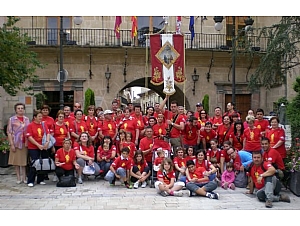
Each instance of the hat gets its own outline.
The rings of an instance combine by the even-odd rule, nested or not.
[[[104,116],[106,114],[112,114],[114,113],[110,110],[105,110],[104,112]]]
[[[203,104],[201,103],[197,103],[196,106],[198,107],[199,106],[203,106]]]

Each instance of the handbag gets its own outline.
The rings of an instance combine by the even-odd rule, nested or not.
[[[56,139],[50,134],[49,140],[48,149],[52,148],[56,142]],[[43,144],[44,146],[47,141],[47,136],[46,131],[44,126],[44,122],[42,122],[43,130],[44,130],[44,134],[42,138],[42,146]]]
[[[32,167],[34,167],[38,173],[40,171],[45,171],[49,172],[54,171],[56,167],[54,161],[49,157],[47,158],[43,158],[45,159],[40,158],[34,161],[34,164],[33,162]]]
[[[239,171],[239,172],[235,177],[234,183],[236,187],[241,188],[246,188],[248,184],[248,178],[245,171]]]
[[[95,174],[95,170],[94,163],[91,165],[86,164],[83,169],[83,174],[90,175],[94,175]]]
[[[58,183],[57,181],[56,187],[76,187],[76,185],[75,176],[71,175],[67,175],[69,176],[64,176],[60,177]]]

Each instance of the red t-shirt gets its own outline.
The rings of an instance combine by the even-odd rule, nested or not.
[[[264,119],[261,120],[255,119],[254,124],[254,126],[260,129],[262,133],[263,132],[266,131],[268,129],[269,125],[269,124],[268,120]]]
[[[246,139],[246,141],[245,145],[244,150],[249,151],[260,151],[261,149],[261,140],[260,142],[261,136],[261,130],[255,127],[254,129],[250,129],[250,127],[248,127],[248,128],[244,130],[244,139]]]
[[[222,124],[223,122],[222,116],[217,117],[215,116],[211,118],[210,117],[210,121],[211,121],[213,125],[218,125],[218,126]]]
[[[210,143],[210,139],[211,140],[217,137],[216,133],[212,128],[208,133],[205,129],[201,131],[200,132],[200,136],[201,138],[205,138],[206,144]]]
[[[185,145],[192,146],[197,145],[198,133],[198,132],[200,128],[198,126],[194,126],[186,124],[183,131],[182,130],[183,138],[183,142]]]
[[[75,151],[77,150],[81,153],[80,154],[88,156],[92,158],[94,158],[95,154],[94,151],[94,147],[95,146],[91,145],[88,147],[83,145],[79,145],[79,143],[75,142],[73,146]]]
[[[131,142],[129,142],[125,141],[127,142],[122,142],[123,148],[126,147],[128,147],[130,151],[129,156],[129,158],[133,159],[134,157],[134,155],[137,149],[136,148],[135,143]],[[119,154],[121,154],[120,152]]]
[[[285,142],[285,133],[284,129],[280,128],[276,128],[278,129],[271,129],[266,131],[265,137],[269,138],[270,142],[270,146],[272,147],[280,140],[284,142]],[[284,143],[277,148],[274,149],[278,151],[282,158],[286,158],[286,152],[285,143]]]
[[[70,149],[69,152],[64,151],[64,150],[65,149],[62,148],[58,149],[55,155],[55,159],[56,157],[60,163],[66,163],[60,166],[60,167],[64,169],[65,170],[70,170],[74,169],[73,161],[77,160],[76,159],[76,154],[74,149]]]
[[[190,172],[189,170],[189,174],[191,178],[191,179],[195,178],[199,179],[204,178],[204,174],[206,170],[204,167],[199,167],[195,168],[194,172]],[[208,178],[207,181],[203,181],[200,183],[204,183],[209,182],[209,180]],[[186,182],[189,182],[188,178],[187,177]]]
[[[220,149],[214,150],[214,151],[210,149],[208,149],[207,154],[206,154],[208,158],[209,156],[211,160],[211,158],[215,158],[217,159],[217,163],[220,163],[221,151]]]
[[[192,161],[196,162],[196,156],[186,156],[185,159],[186,164],[189,160],[194,160]]]
[[[138,125],[137,121],[134,117],[130,116],[130,117],[126,119],[127,118],[123,118],[120,122],[119,130],[120,129],[124,130],[126,132],[131,132],[132,134],[132,140],[130,141],[135,142],[136,138],[136,129],[138,129]]]
[[[173,159],[174,166],[175,164],[179,164],[177,165],[181,168],[182,167],[186,167],[186,159],[185,158],[181,158],[177,156]]]
[[[260,164],[260,166],[256,166],[254,164],[251,168],[250,173],[251,179],[252,177],[253,182],[255,185],[255,186],[258,190],[264,187],[264,178],[262,178],[261,183],[262,184],[257,183],[257,180],[260,174],[263,174],[265,172],[262,168]],[[263,166],[266,171],[269,167],[271,167],[272,166],[270,162],[263,162]]]
[[[182,121],[185,125],[185,121],[186,123],[184,116],[182,114],[178,114],[178,116],[174,122],[174,119],[177,114],[175,112],[175,114],[167,110],[165,110],[164,114],[165,118],[170,120],[176,124],[178,124],[179,125]],[[181,135],[181,131],[176,128],[173,126],[170,132],[170,138],[177,138]]]
[[[201,167],[205,168],[208,172],[209,171],[211,163],[210,161],[204,160],[200,163],[198,160],[196,160],[195,165],[196,168]]]
[[[66,125],[65,124],[64,122],[62,125],[58,125],[57,123],[54,123],[51,128],[50,131],[50,132],[54,134],[53,135],[56,140],[55,146],[60,147],[64,146],[63,145],[63,142],[65,138],[67,138],[68,133],[68,129]]]
[[[54,123],[55,122],[53,118],[49,116],[43,116],[42,121],[46,123],[44,124],[47,124],[47,127],[50,128],[51,128]]]
[[[141,135],[141,131],[143,130],[145,126],[142,114],[138,115],[138,116],[135,114],[131,115],[137,120],[137,127],[139,130],[140,131],[139,136],[140,140],[142,137],[145,137]]]
[[[69,115],[70,116],[65,116],[64,121],[66,124],[68,128],[69,128],[71,124],[72,124],[75,119],[75,118]]]
[[[142,138],[139,145],[139,149],[142,151],[143,151],[147,150],[153,146],[153,138],[143,137],[145,138]],[[148,162],[152,162],[152,157],[153,153],[151,150],[148,154],[144,155],[146,161]]]
[[[170,184],[171,179],[174,178],[175,178],[175,172],[173,171],[164,173],[168,176],[166,177],[161,170],[158,170],[157,173],[157,178],[159,179],[163,179],[164,183],[166,184]]]
[[[38,124],[33,121],[34,122],[29,123],[26,132],[26,136],[27,138],[31,136],[37,143],[42,144],[42,138],[44,134],[44,130],[42,124]],[[29,141],[28,142],[28,149],[39,149],[38,147]],[[45,122],[44,124],[44,128],[45,127],[46,134],[49,134],[49,131],[47,126]]]
[[[232,124],[229,128],[229,129],[224,126],[224,124],[220,124],[222,125],[219,125],[216,132],[218,139],[218,144],[222,146],[224,141],[230,140],[229,139],[229,134],[234,131],[233,130],[234,128]]]
[[[86,124],[87,130],[90,136],[95,136],[96,132],[97,134],[98,128],[98,121],[96,117],[85,116],[84,119],[84,120]]]
[[[100,145],[97,150],[97,153],[100,158],[105,157],[107,158],[105,159],[110,159],[112,156],[112,152],[115,151],[116,153],[116,146],[114,145],[112,145],[110,149],[107,151],[103,150],[102,146]]]
[[[271,147],[268,151],[264,151],[263,155],[263,159],[264,161],[268,161],[268,162],[277,164],[278,168],[282,170],[286,169],[285,168],[283,160],[281,156],[277,150],[272,148]]]
[[[74,132],[75,133],[78,135],[79,135],[83,132],[88,132],[88,129],[84,120],[83,120],[78,123],[75,119],[71,124],[69,128],[70,133]],[[71,137],[72,143],[74,143],[76,138],[72,136]]]
[[[100,121],[99,120],[99,125],[98,123],[99,128],[104,136],[110,136],[112,138],[115,136],[116,132],[117,125],[116,125],[115,121],[111,120],[109,121],[105,119],[106,120]]]
[[[235,135],[234,132],[232,132],[229,134],[229,138],[232,138],[232,145],[234,148],[234,149],[238,150],[242,150],[243,148],[243,146],[244,134],[243,134],[240,136]]]
[[[128,159],[126,159],[121,156],[117,157],[114,161],[111,166],[116,170],[121,167],[122,168],[127,169],[125,170],[130,170],[132,164],[131,160],[127,158]]]
[[[166,123],[158,124],[158,123],[154,125],[152,129],[153,129],[153,136],[156,137],[161,135],[165,135],[167,134],[167,130],[166,130],[168,127]]]
[[[223,156],[225,163],[226,163],[230,161],[230,157],[228,156],[227,151],[223,149],[222,151],[221,149],[220,158],[222,158]]]
[[[165,157],[156,157],[154,161],[154,165],[157,166],[160,164],[161,164]]]
[[[135,166],[137,166],[139,170],[140,173],[143,173],[145,168],[149,165],[147,163],[145,160],[143,164],[141,162],[135,163],[133,162],[135,161],[132,161],[132,165]]]

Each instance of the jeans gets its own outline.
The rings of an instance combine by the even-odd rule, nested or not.
[[[37,175],[36,170],[32,165],[35,161],[41,157],[42,158],[48,158],[49,155],[48,154],[47,150],[32,149],[28,149],[28,153],[31,160],[30,167],[29,166],[28,180],[28,184],[31,183],[33,183],[34,184],[36,176],[37,178],[37,184],[44,181],[45,175],[46,174],[38,174]]]
[[[98,164],[100,168],[100,169],[104,171],[103,173],[106,174],[107,174],[107,172],[109,171],[110,167],[111,163],[112,165],[113,160],[109,160],[111,161],[109,162],[104,161],[98,162]]]
[[[278,202],[280,197],[279,194],[281,189],[281,185],[280,181],[274,176],[264,177],[265,185],[265,186],[259,190],[258,190],[256,194],[259,200],[264,202],[267,200],[269,200],[273,202]]]
[[[196,190],[198,190],[200,188],[204,187],[206,192],[211,192],[217,188],[217,183],[214,181],[210,181],[206,183],[199,183],[189,182],[186,184],[186,188],[192,192],[195,192],[196,194]]]
[[[115,174],[110,170],[109,170],[106,175],[104,179],[108,181],[109,181],[110,184],[113,183],[114,179],[115,181]],[[120,175],[121,178],[125,178],[126,176],[126,169],[125,169],[121,167],[120,167],[116,170],[116,174]]]

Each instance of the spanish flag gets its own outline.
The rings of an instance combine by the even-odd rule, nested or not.
[[[136,35],[137,37],[137,16],[132,16],[131,18],[132,24],[132,26],[131,35],[133,39]]]
[[[117,38],[120,39],[120,24],[122,23],[122,19],[121,16],[116,16],[115,21],[115,28],[114,28],[116,35]]]

